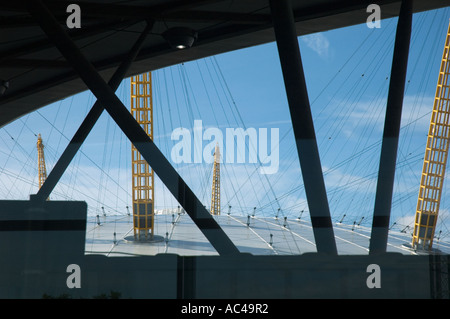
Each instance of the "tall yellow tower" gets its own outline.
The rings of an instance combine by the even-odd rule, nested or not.
[[[448,79],[450,72],[449,53],[450,25],[449,25],[444,48],[439,74],[435,98],[430,123],[424,159],[417,205],[412,242],[412,248],[418,249],[430,250],[432,247],[442,192],[449,147],[450,129],[450,102],[449,98],[450,88],[448,83]]]
[[[46,167],[44,153],[44,146],[41,135],[40,133],[38,136],[37,144],[38,156],[38,166],[39,184],[39,188],[41,188],[45,181],[47,177]]]
[[[154,236],[154,175],[153,171],[145,160],[132,144],[132,186],[133,216],[134,236],[136,240],[152,240]],[[150,138],[153,139],[153,107],[152,92],[151,73],[150,72],[131,77],[131,113]]]
[[[220,152],[218,144],[217,144],[215,148],[214,156],[213,173],[212,193],[211,202],[211,214],[216,215],[220,215]]]

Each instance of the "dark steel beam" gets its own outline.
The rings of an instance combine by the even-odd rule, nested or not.
[[[98,23],[98,24],[86,26],[80,29],[71,29],[67,31],[73,40],[78,40],[97,35],[106,32],[111,32],[111,30],[123,28],[128,27],[142,20],[118,19],[116,17],[116,20]],[[52,47],[52,43],[48,39],[44,38],[45,39],[39,39],[21,46],[10,49],[9,50],[0,52],[0,60],[10,59],[24,54],[28,55],[31,53],[38,52]],[[37,24],[33,18],[33,25]]]
[[[412,17],[412,0],[403,0],[401,5],[396,34],[387,104],[379,168],[371,236],[369,250],[369,254],[386,253],[393,190],[400,127],[407,67],[411,33]]]
[[[96,19],[107,18],[127,17],[140,19],[140,20],[149,18],[157,20],[166,14],[187,10],[204,5],[210,5],[224,0],[179,0],[177,1],[167,1],[160,4],[150,6],[148,5],[132,5],[113,3],[97,3],[90,1],[76,1],[75,3],[80,6],[83,16]],[[67,16],[66,8],[71,2],[56,0],[58,1],[45,1],[47,7],[55,18]],[[22,1],[9,1],[2,4],[2,9],[6,11],[17,12],[26,12],[27,8],[26,4],[27,0]]]
[[[10,69],[19,68],[27,69],[36,68],[49,69],[53,69],[72,68],[66,61],[60,60],[54,60],[32,59],[20,59],[14,58],[12,59],[8,59],[4,60],[0,59],[0,67],[3,68],[12,68]]]
[[[192,191],[149,137],[115,94],[67,35],[64,29],[57,23],[52,14],[40,0],[34,1],[27,1],[29,12],[35,17],[42,29],[53,42],[67,60],[74,68],[92,92],[103,105],[107,111],[124,133],[134,145],[148,163],[198,227],[220,255],[233,255],[240,252]]]
[[[104,109],[103,105],[98,101],[96,101],[79,128],[66,148],[36,195],[33,196],[33,199],[43,201],[48,198],[56,185],[86,138],[102,113]],[[130,51],[127,57],[123,61],[113,75],[108,84],[113,89],[111,90],[116,91],[133,61],[139,52],[146,37],[153,27],[153,21],[147,23],[147,25]]]
[[[337,250],[334,235],[320,160],[307,90],[295,26],[292,7],[289,0],[270,0],[270,6],[275,34],[290,112],[298,153],[311,219],[317,249],[318,253],[337,254]]]

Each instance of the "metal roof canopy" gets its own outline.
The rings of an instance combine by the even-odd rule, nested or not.
[[[81,9],[81,28],[68,30],[72,39],[104,79],[108,80],[125,56],[144,28],[146,19],[153,19],[155,23],[152,33],[147,38],[137,58],[128,71],[125,77],[196,59],[274,41],[271,15],[268,1],[256,0],[175,0],[169,1],[153,0],[124,2],[117,4],[107,0],[77,1]],[[9,81],[9,87],[0,100],[0,127],[34,110],[87,89],[86,85],[44,33],[28,12],[25,0],[0,4],[0,80]],[[365,10],[374,0],[292,0],[297,34],[301,35],[364,23],[369,15]],[[189,50],[176,50],[171,48],[161,35],[167,28],[183,25],[198,31],[198,39]],[[45,1],[46,5],[64,27],[69,14],[66,10],[71,1]],[[413,13],[450,6],[450,0],[414,0]],[[401,1],[397,0],[374,1],[380,6],[382,19],[398,16]]]

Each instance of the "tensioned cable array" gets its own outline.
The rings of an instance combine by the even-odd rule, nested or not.
[[[368,224],[373,208],[373,191],[375,187],[381,136],[379,125],[383,118],[393,44],[395,19],[384,20],[381,30],[370,30],[333,71],[323,76],[326,80],[311,100],[320,150],[333,220],[338,222],[345,213],[345,222],[361,221]],[[222,56],[217,56],[154,71],[155,103],[155,142],[169,160],[174,142],[170,140],[170,135],[176,127],[183,127],[192,134],[195,120],[203,120],[204,129],[214,126],[221,129],[241,127],[245,130],[251,126],[251,119],[246,112],[252,100],[243,100],[234,93],[235,88],[229,77],[229,71],[223,67]],[[410,69],[406,91],[408,105],[402,127],[393,206],[396,213],[391,221],[399,228],[404,228],[406,219],[414,213],[417,186],[414,181],[420,173],[416,168],[421,159],[423,148],[416,139],[420,132],[421,119],[427,120],[432,107],[427,105],[427,89],[434,88],[434,64],[441,51],[441,34],[432,32],[446,24],[446,11],[419,14],[412,35]],[[226,214],[231,205],[231,213],[243,216],[255,214],[260,217],[296,218],[303,210],[305,219],[308,213],[292,131],[289,125],[280,124],[280,171],[272,176],[259,174],[261,163],[239,164],[224,163],[222,167],[222,212]],[[92,214],[102,213],[101,207],[105,207],[108,213],[125,214],[130,190],[126,172],[129,159],[121,155],[130,147],[127,140],[105,116],[98,124],[97,133],[103,138],[91,141],[101,144],[93,155],[86,146],[77,156],[54,192],[57,197],[65,199],[88,198]],[[8,151],[0,148],[3,165],[0,171],[0,194],[5,198],[13,198],[24,189],[19,185],[26,183],[30,193],[37,181],[34,175],[35,156],[31,147],[25,147],[25,132],[38,133],[37,128],[29,126],[35,117],[40,117],[55,139],[47,144],[50,164],[58,155],[60,146],[67,141],[66,125],[70,125],[74,105],[79,105],[78,96],[57,104],[71,103],[62,107],[54,107],[55,113],[48,113],[43,109],[1,130],[0,142],[10,146]],[[203,162],[174,164],[205,205],[209,205],[212,164]],[[161,209],[178,206],[159,180],[156,187],[161,189],[161,199],[156,198],[156,204]],[[8,167],[13,159],[20,167],[18,173]],[[246,142],[245,152],[256,150],[258,146]],[[123,84],[118,92],[124,100],[128,95]],[[448,228],[443,224],[442,236],[448,236]],[[319,63],[306,57],[304,63]],[[280,105],[274,105],[274,109],[284,108],[281,99]],[[274,49],[270,44],[264,46],[264,50]],[[302,53],[306,50],[300,38]],[[99,174],[93,176],[94,169],[99,170]],[[443,213],[443,222],[448,218]],[[426,42],[420,41],[425,36]]]

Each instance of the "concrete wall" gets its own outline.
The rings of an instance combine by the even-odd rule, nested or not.
[[[86,220],[86,204],[81,202],[46,202],[38,207],[27,201],[0,201],[0,298],[42,298],[46,296],[55,297],[90,298],[118,293],[121,298],[224,298],[228,299],[253,298],[431,298],[448,297],[448,280],[449,256],[409,256],[391,253],[377,256],[327,256],[314,253],[297,256],[254,256],[247,254],[231,257],[209,256],[183,257],[171,254],[137,257],[109,257],[97,255],[84,255],[85,229],[80,228],[79,220]],[[68,271],[67,267],[74,264],[79,266],[79,272]],[[80,288],[69,286],[78,280]],[[373,271],[368,265],[376,265]]]

